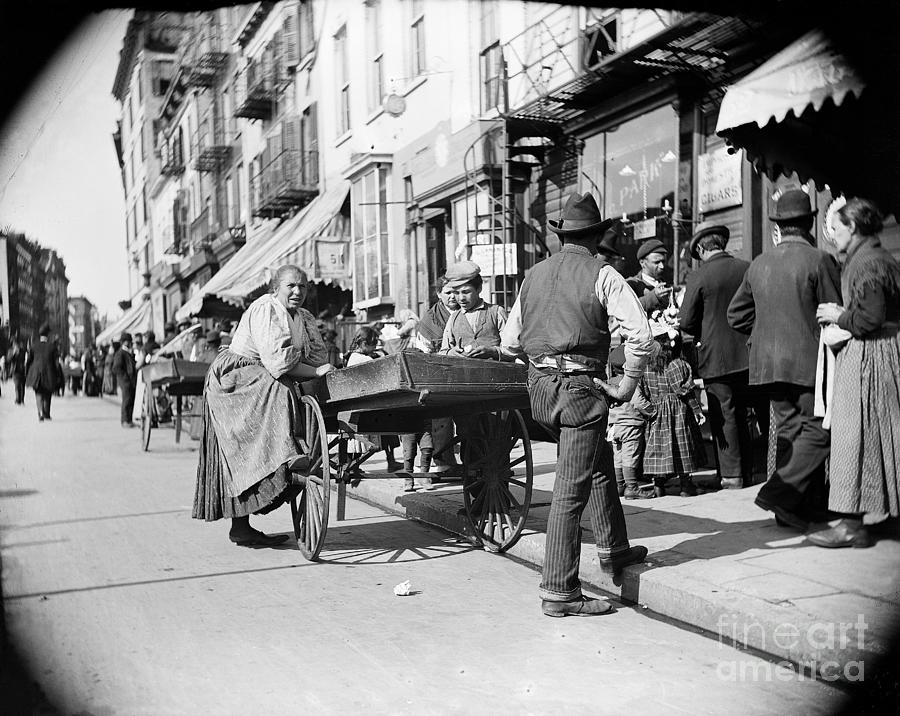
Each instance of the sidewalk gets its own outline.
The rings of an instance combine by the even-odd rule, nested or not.
[[[858,679],[858,672],[887,652],[900,607],[900,530],[895,526],[875,533],[879,541],[872,548],[827,550],[808,545],[800,533],[776,526],[773,516],[752,504],[759,485],[742,490],[713,492],[691,498],[671,497],[623,502],[631,543],[646,545],[650,552],[645,564],[629,567],[615,581],[598,567],[589,520],[583,519],[584,538],[580,574],[584,584],[706,631],[722,641],[758,649],[774,658],[802,665],[827,678]],[[459,512],[463,504],[460,481],[417,489],[417,493],[403,493],[401,480],[376,479],[348,488],[348,494],[399,514],[464,535],[468,527]],[[545,531],[554,478],[555,444],[534,443],[534,489],[527,525],[520,540],[507,554],[540,569],[544,558]],[[381,469],[375,460],[366,466],[373,471]]]

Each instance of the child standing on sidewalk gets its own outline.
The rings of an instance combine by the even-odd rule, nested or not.
[[[674,475],[679,476],[681,496],[693,496],[697,493],[690,474],[706,462],[699,426],[706,421],[696,396],[690,366],[681,356],[681,339],[677,331],[665,325],[651,322],[651,329],[659,347],[656,355],[650,359],[638,388],[652,404],[656,414],[648,423],[643,468],[645,474],[653,476],[654,488],[657,496],[665,496],[665,482]]]
[[[609,423],[607,438],[612,447],[616,480],[620,496],[627,500],[654,498],[655,492],[643,492],[638,482],[641,476],[645,449],[645,430],[647,422],[655,416],[655,408],[644,393],[638,388],[629,402],[611,404],[609,411]],[[609,364],[611,375],[610,383],[617,385],[622,380],[624,352],[620,352],[622,361],[617,361],[611,353]]]

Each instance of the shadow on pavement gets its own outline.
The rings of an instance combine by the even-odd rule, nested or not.
[[[377,565],[438,559],[457,555],[477,549],[466,541],[448,538],[442,533],[430,529],[423,531],[421,525],[404,521],[352,525],[342,522],[329,526],[323,551],[320,555],[319,561],[330,564],[359,565]]]

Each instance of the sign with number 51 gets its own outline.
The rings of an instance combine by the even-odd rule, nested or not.
[[[348,278],[348,258],[349,244],[345,242],[336,242],[316,241],[316,253],[319,278]]]

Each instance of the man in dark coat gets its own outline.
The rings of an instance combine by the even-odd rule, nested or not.
[[[778,227],[776,247],[754,259],[728,309],[728,321],[735,330],[750,334],[749,381],[751,386],[760,386],[769,393],[777,429],[776,470],[758,493],[755,504],[774,513],[779,522],[804,531],[810,521],[824,519],[827,502],[824,467],[830,446],[829,433],[813,413],[817,350],[820,328],[815,315],[819,303],[841,303],[839,271],[835,260],[828,254],[815,248],[810,234],[815,214],[806,193],[797,189],[787,191],[777,200],[775,213],[770,217]]]
[[[51,420],[50,412],[52,395],[58,388],[62,380],[58,353],[55,342],[49,341],[50,326],[45,323],[39,328],[39,340],[34,343],[26,358],[26,386],[33,388],[35,395],[39,421]]]
[[[23,405],[24,401],[26,374],[26,364],[27,352],[23,341],[17,338],[14,342],[7,356],[7,369],[13,380],[15,389],[15,404],[19,405]]]
[[[668,253],[663,243],[656,239],[651,239],[642,243],[637,250],[636,255],[642,270],[637,274],[627,279],[628,285],[633,289],[648,317],[657,310],[662,310],[668,307],[671,301],[672,287],[666,286],[662,280],[662,276],[665,270],[666,258]]]
[[[741,284],[750,264],[724,251],[731,233],[727,227],[706,222],[697,227],[689,246],[691,256],[703,264],[689,274],[679,314],[681,330],[692,335],[698,348],[698,373],[703,379],[709,405],[710,428],[716,447],[719,484],[724,489],[737,489],[752,484],[752,450],[747,409],[750,402],[747,336],[733,329],[727,322],[728,306]],[[768,402],[757,400],[759,417],[768,430]]]
[[[113,356],[112,369],[120,389],[121,399],[121,426],[130,428],[135,426],[132,420],[136,389],[136,377],[137,373],[135,359],[132,349],[132,338],[130,334],[123,333],[120,340],[120,347]]]

